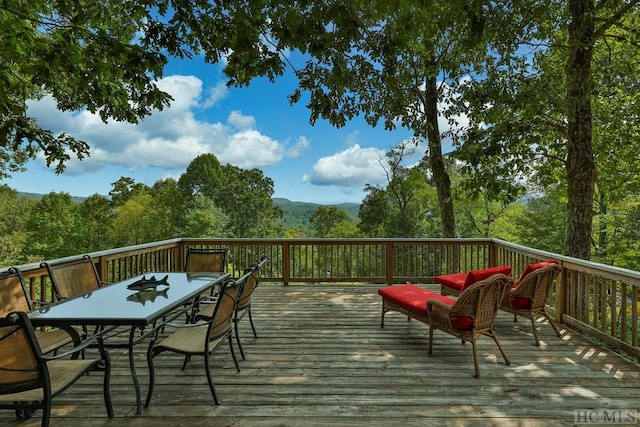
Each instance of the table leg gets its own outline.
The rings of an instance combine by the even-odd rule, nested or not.
[[[136,371],[133,351],[136,326],[132,326],[129,336],[129,343],[128,347],[129,357],[130,370],[132,375],[132,378],[134,385],[136,397],[136,413],[140,415],[142,406],[141,401],[141,397],[140,386]]]

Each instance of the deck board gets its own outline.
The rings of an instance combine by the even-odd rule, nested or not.
[[[332,285],[276,286],[262,285],[256,291],[253,311],[259,339],[253,339],[246,316],[242,322],[241,333],[247,360],[240,361],[241,372],[237,374],[226,346],[212,356],[213,373],[221,405],[214,407],[200,359],[193,359],[185,371],[180,371],[182,358],[166,354],[156,358],[156,384],[151,406],[137,414],[126,354],[111,352],[114,368],[111,384],[116,419],[108,420],[101,400],[99,375],[88,376],[54,401],[52,426],[80,425],[85,426],[295,426],[484,425],[507,426],[573,425],[574,410],[640,409],[640,367],[586,340],[578,333],[561,327],[562,337],[557,338],[549,325],[540,324],[541,347],[535,347],[527,318],[514,323],[511,314],[499,314],[496,330],[512,363],[506,367],[492,340],[483,337],[479,341],[481,379],[474,378],[471,345],[438,331],[435,335],[433,355],[427,355],[428,326],[395,313],[387,313],[384,330],[380,328],[380,301],[374,285],[348,286]],[[16,421],[11,411],[0,411],[0,426],[39,426],[39,412],[29,421]],[[145,345],[137,346],[137,367],[145,396],[148,377],[144,359]]]

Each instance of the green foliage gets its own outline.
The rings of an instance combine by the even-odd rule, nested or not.
[[[401,144],[386,153],[387,160],[384,168],[386,172],[387,184],[385,188],[367,185],[364,190],[369,193],[364,199],[359,212],[360,221],[359,228],[364,235],[372,237],[421,237],[441,235],[437,230],[440,224],[438,220],[439,210],[435,190],[431,184],[427,171],[420,165],[412,167],[406,167],[402,165],[404,157],[412,151],[405,144]]]
[[[81,159],[90,153],[88,144],[65,134],[55,135],[27,114],[29,101],[52,95],[61,111],[74,111],[84,108],[99,115],[105,121],[110,118],[134,123],[154,109],[163,109],[171,98],[156,87],[155,80],[161,76],[167,61],[165,53],[180,55],[183,39],[166,37],[167,26],[156,19],[158,6],[165,2],[154,2],[143,6],[136,2],[124,2],[111,0],[99,1],[49,2],[38,0],[7,0],[0,7],[0,38],[3,42],[0,51],[0,145],[0,178],[8,172],[18,170],[30,158],[42,150],[48,165],[54,164],[57,172],[64,170],[64,162],[74,155]]]
[[[23,251],[24,257],[35,257],[42,260],[73,255],[77,253],[77,243],[81,237],[79,223],[78,208],[68,193],[60,193],[52,192],[43,196],[35,208],[29,212],[25,226],[28,232]]]
[[[356,237],[357,231],[357,225],[351,216],[346,212],[334,206],[328,207],[321,206],[315,210],[309,219],[309,222],[313,231],[313,236],[321,238],[341,238]]]
[[[100,250],[104,250],[112,247],[112,242],[108,239],[113,221],[113,212],[111,208],[111,203],[106,197],[96,194],[94,194],[77,205],[79,223],[78,225],[80,238],[77,243],[76,248],[77,253],[86,253]]]

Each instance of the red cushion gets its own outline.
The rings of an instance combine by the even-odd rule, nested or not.
[[[518,286],[524,279],[527,275],[538,269],[546,266],[550,264],[558,264],[558,260],[548,260],[528,265],[523,272],[517,281],[513,286],[514,288]],[[526,297],[516,297],[511,299],[511,304],[514,308],[523,309],[529,308],[531,304],[531,299]]]
[[[546,260],[548,261],[544,261],[528,265],[523,272],[519,278],[514,286],[516,286],[517,287],[520,282],[529,274],[534,271],[538,269],[546,266],[550,264],[558,264],[558,260]]]
[[[450,287],[461,291],[464,287],[465,282],[467,278],[467,273],[455,273],[451,274],[436,276],[434,279],[436,283]]]
[[[410,284],[398,285],[390,286],[378,289],[378,294],[384,298],[410,311],[415,312],[423,316],[428,316],[427,305],[427,300],[435,299],[452,306],[456,300],[452,298],[442,295],[436,292],[429,291],[418,286]],[[453,316],[451,320],[454,328],[462,330],[469,330],[473,325],[473,319],[468,316]]]
[[[515,298],[511,298],[511,303],[512,307],[519,309],[525,309],[530,307],[531,303],[531,299],[526,297],[513,297]]]
[[[464,287],[465,288],[477,282],[488,278],[496,274],[504,274],[508,276],[511,274],[511,266],[499,266],[493,267],[477,270],[471,270],[468,274],[465,282]]]

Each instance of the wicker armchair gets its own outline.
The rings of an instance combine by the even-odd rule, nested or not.
[[[475,377],[479,379],[480,373],[476,342],[477,338],[482,335],[486,335],[494,340],[507,365],[511,364],[494,330],[494,322],[503,299],[513,284],[512,278],[503,274],[497,274],[475,283],[464,290],[453,304],[446,303],[439,299],[428,299],[427,304],[427,309],[429,316],[429,340],[428,353],[432,355],[433,343],[433,334],[435,330],[440,330],[461,339],[472,343],[475,372]],[[462,319],[468,319],[466,327],[462,327]]]
[[[539,347],[540,343],[536,326],[536,317],[540,316],[545,317],[559,338],[561,336],[558,329],[551,319],[546,310],[547,300],[550,294],[554,280],[558,276],[562,269],[554,259],[550,261],[545,261],[527,266],[518,280],[503,301],[501,310],[514,314],[514,322],[517,321],[517,316],[522,316],[530,319],[532,326],[535,345]]]
[[[228,341],[231,354],[237,371],[240,371],[233,347],[232,340],[232,329],[231,324],[237,301],[238,294],[243,284],[228,278],[221,286],[220,293],[217,299],[212,317],[205,322],[177,324],[167,324],[167,327],[176,327],[175,331],[170,335],[159,342],[151,341],[147,353],[147,359],[149,370],[149,387],[145,407],[148,407],[153,393],[155,377],[154,359],[161,354],[168,352],[178,353],[185,356],[182,369],[184,370],[191,356],[202,356],[204,360],[205,371],[210,390],[215,404],[219,405],[219,402],[211,374],[209,355],[215,351],[224,341]]]
[[[27,291],[21,271],[13,267],[4,272],[0,273],[0,316],[3,317],[14,311],[30,311],[37,307]],[[53,328],[49,328],[46,330],[36,330],[35,335],[42,353],[45,354],[55,351],[64,346],[72,343],[77,346],[80,342],[80,336],[82,332],[70,327],[65,329]]]
[[[50,425],[52,400],[63,392],[90,371],[104,371],[103,394],[108,416],[113,418],[113,409],[110,396],[109,383],[111,366],[108,354],[100,345],[100,359],[68,359],[69,355],[76,354],[83,348],[97,341],[102,342],[99,336],[90,337],[83,341],[80,348],[76,348],[56,356],[47,356],[43,355],[29,318],[24,312],[13,312],[4,318],[0,318],[0,395],[0,409],[13,409],[18,419],[30,418],[37,409],[43,409],[41,425],[45,427]]]

